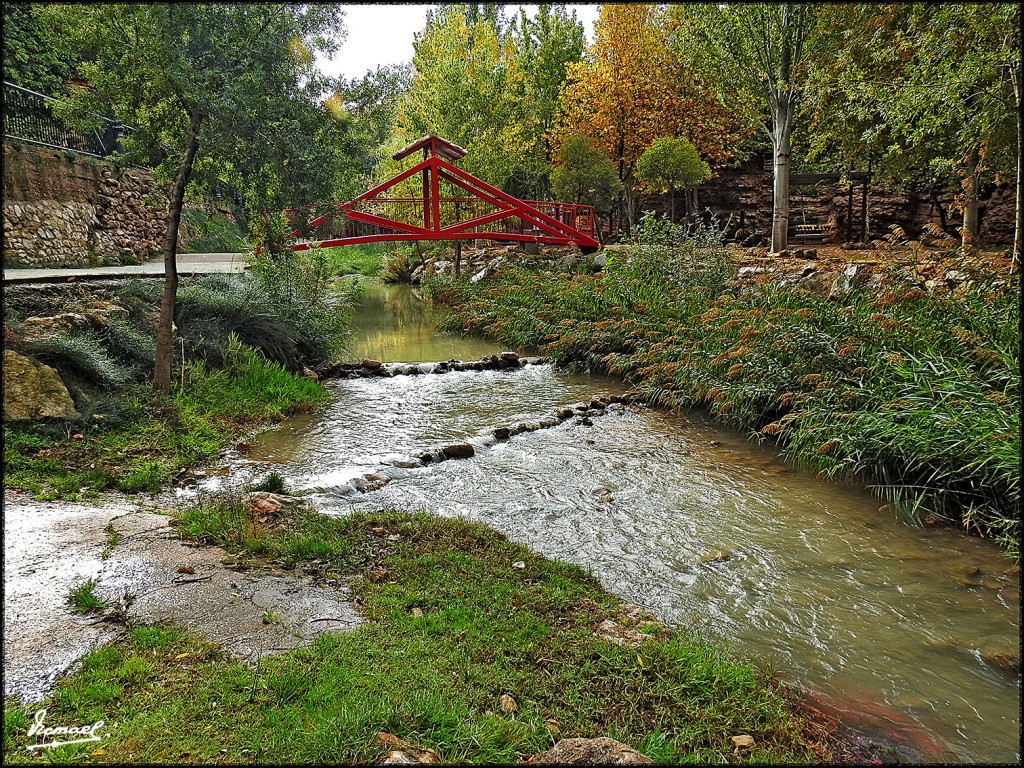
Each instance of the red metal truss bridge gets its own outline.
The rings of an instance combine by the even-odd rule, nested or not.
[[[592,206],[545,201],[519,200],[456,167],[453,163],[467,154],[465,150],[437,136],[429,135],[395,153],[394,159],[401,160],[421,150],[424,158],[412,167],[349,201],[333,204],[327,212],[315,211],[313,219],[304,225],[291,210],[289,215],[294,227],[292,250],[389,241],[457,241],[481,239],[562,245],[575,244],[588,253],[600,246],[594,238],[594,219]],[[384,193],[417,174],[422,178],[422,197],[389,197]]]

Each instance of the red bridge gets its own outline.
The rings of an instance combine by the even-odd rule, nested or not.
[[[334,204],[329,212],[314,211],[315,218],[303,225],[290,210],[296,241],[292,250],[386,241],[424,241],[485,239],[559,245],[577,244],[585,253],[595,251],[600,245],[594,238],[593,207],[553,202],[519,200],[459,169],[453,163],[467,154],[464,149],[434,135],[428,135],[395,154],[394,159],[401,160],[421,150],[424,158],[411,168],[347,202]],[[422,177],[422,197],[387,197],[384,193],[417,174]]]

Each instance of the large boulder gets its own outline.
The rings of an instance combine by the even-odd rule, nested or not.
[[[9,421],[20,421],[46,419],[73,420],[80,418],[67,388],[55,370],[51,367],[10,350],[4,350],[3,361],[3,418]]]
[[[551,749],[528,758],[527,763],[533,765],[574,764],[581,765],[629,765],[654,764],[653,760],[627,745],[606,736],[592,739],[580,738],[561,739]]]
[[[21,330],[24,337],[30,339],[35,339],[64,334],[72,334],[76,332],[90,330],[94,327],[93,322],[85,314],[76,312],[68,312],[51,316],[41,317],[29,317],[23,321]]]

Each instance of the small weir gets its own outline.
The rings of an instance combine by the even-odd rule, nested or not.
[[[735,651],[804,690],[817,708],[836,713],[857,732],[894,746],[899,759],[908,762],[1020,762],[1020,574],[992,543],[950,529],[913,527],[878,509],[883,503],[862,489],[840,487],[786,465],[775,451],[694,413],[684,416],[616,401],[623,393],[622,382],[604,377],[569,375],[539,361],[498,369],[453,366],[453,360],[480,360],[503,351],[486,341],[443,336],[432,331],[435,320],[407,287],[368,285],[350,359],[374,358],[404,366],[446,360],[446,375],[396,375],[392,364],[381,374],[332,380],[333,402],[324,413],[299,416],[257,438],[235,468],[254,474],[277,470],[329,515],[391,507],[480,520],[542,553],[589,568],[615,594],[645,606],[669,623],[729,641]]]

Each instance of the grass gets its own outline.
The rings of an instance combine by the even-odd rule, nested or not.
[[[382,268],[385,254],[389,252],[389,243],[364,244],[327,248],[321,249],[328,257],[331,273],[338,276],[353,275],[360,275],[371,277],[378,275]]]
[[[195,253],[223,253],[242,252],[246,249],[245,236],[237,224],[220,211],[210,211],[186,208],[182,211],[190,236],[188,252]]]
[[[114,526],[113,522],[109,522],[105,528],[106,540],[106,545],[101,554],[101,559],[105,560],[110,557],[114,549],[120,541],[120,535]]]
[[[95,595],[94,591],[96,586],[95,580],[91,578],[68,591],[67,602],[76,612],[83,613],[101,609],[106,607],[107,603]]]
[[[27,491],[42,500],[91,498],[102,491],[143,492],[154,493],[188,469],[211,461],[244,430],[277,421],[291,414],[321,406],[329,396],[317,382],[285,371],[281,366],[264,360],[256,351],[237,344],[227,354],[227,363],[224,369],[211,370],[201,362],[187,363],[171,397],[160,396],[144,385],[127,390],[117,407],[116,418],[105,419],[103,413],[96,413],[81,424],[65,427],[43,424],[4,423],[4,485]]]
[[[443,762],[509,764],[548,748],[560,737],[608,735],[629,744],[660,762],[732,762],[815,763],[830,758],[829,736],[794,715],[783,693],[762,673],[690,632],[650,628],[638,648],[621,647],[595,637],[594,628],[605,619],[626,622],[619,603],[578,567],[543,558],[483,525],[419,514],[386,513],[330,519],[308,511],[288,511],[277,534],[252,520],[236,502],[212,499],[182,515],[177,528],[188,538],[221,543],[238,557],[291,561],[317,558],[320,571],[351,574],[366,622],[352,632],[320,635],[310,647],[263,659],[256,669],[224,658],[215,647],[173,628],[133,628],[124,640],[91,653],[45,704],[54,724],[105,722],[113,724],[100,756],[90,748],[58,755],[61,760],[89,762],[155,762],[374,763],[387,751],[377,743],[378,732],[391,733],[420,749],[433,749]],[[4,756],[8,762],[41,761],[47,757],[23,751],[31,707],[10,706],[5,709]],[[756,745],[741,757],[732,756],[732,735],[751,734]],[[503,694],[515,698],[519,711],[507,715],[498,707]],[[302,551],[301,541],[318,541],[318,551]],[[368,578],[385,570],[387,578]]]
[[[261,481],[253,486],[251,490],[258,491],[262,491],[281,494],[287,493],[286,485],[283,476],[277,472],[271,472]]]
[[[603,274],[556,276],[514,267],[476,285],[435,278],[426,287],[437,299],[454,307],[445,330],[484,333],[513,346],[537,346],[561,365],[624,375],[635,395],[676,410],[705,405],[718,420],[779,443],[790,459],[827,477],[865,482],[908,519],[934,514],[999,539],[1013,560],[1020,557],[1020,285],[975,272],[973,284],[956,294],[931,295],[895,278],[889,289],[874,295],[855,290],[841,301],[778,285],[747,289],[733,282],[731,259],[712,231],[688,237],[650,225],[624,257],[611,257]]]

